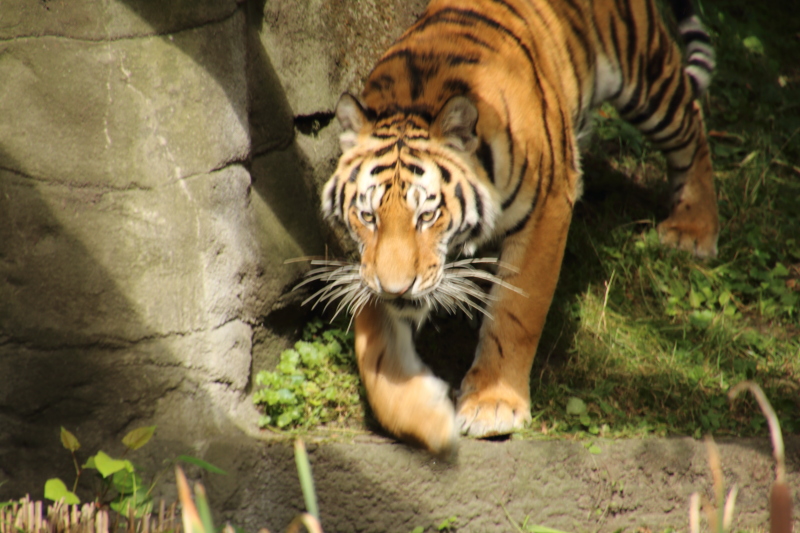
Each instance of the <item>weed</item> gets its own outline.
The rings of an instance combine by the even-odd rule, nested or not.
[[[62,426],[60,436],[62,444],[71,454],[76,474],[71,491],[60,478],[47,479],[44,489],[44,498],[62,505],[77,505],[82,502],[76,493],[80,478],[87,470],[95,472],[95,501],[82,512],[92,515],[100,510],[110,509],[115,512],[112,530],[116,532],[119,516],[132,523],[134,519],[147,518],[153,510],[153,502],[152,493],[168,468],[154,474],[149,484],[144,483],[142,469],[125,457],[127,453],[135,451],[146,445],[154,435],[157,426],[148,426],[135,429],[127,433],[122,439],[125,450],[121,459],[113,458],[101,450],[87,458],[83,464],[78,460],[77,451],[82,447],[77,437]],[[186,455],[181,455],[169,464],[180,462],[192,464],[213,473],[226,474],[224,471],[200,459]],[[55,508],[53,520],[59,521],[60,508]]]
[[[294,349],[283,351],[275,371],[260,371],[256,377],[256,383],[263,388],[254,393],[254,402],[263,407],[265,412],[260,421],[262,427],[271,426],[283,429],[307,428],[329,423],[341,423],[345,420],[358,421],[363,419],[363,396],[358,378],[353,347],[353,334],[334,327],[325,328],[318,318],[306,325],[302,340],[296,343]]]

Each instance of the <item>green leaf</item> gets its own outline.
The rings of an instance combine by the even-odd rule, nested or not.
[[[133,465],[127,460],[121,460],[113,459],[100,450],[94,457],[94,462],[97,469],[101,474],[105,478],[123,469],[132,472],[134,469]]]
[[[190,456],[186,455],[180,455],[177,460],[197,466],[211,473],[219,474],[223,475],[227,475],[227,472],[219,468],[212,464],[195,457]]]
[[[131,450],[137,450],[149,442],[155,432],[156,426],[148,426],[135,429],[131,431],[123,437],[122,442],[125,446]]]
[[[592,444],[588,449],[589,453],[594,455],[598,455],[602,453],[602,451],[600,447],[595,444]]]
[[[127,495],[111,502],[110,505],[111,509],[125,516],[129,514],[130,507],[134,510],[135,516],[140,517],[147,513],[152,511],[152,501],[147,495],[145,491],[139,491],[134,494]]]
[[[195,502],[205,533],[212,533],[217,530],[214,526],[211,512],[206,495],[205,489],[201,483],[196,483],[194,487],[195,497]]]
[[[80,443],[76,437],[62,426],[61,427],[61,440],[63,447],[72,452],[77,451],[81,447]]]
[[[87,468],[92,469],[97,469],[95,458],[95,456],[90,456],[84,465],[82,465],[82,468],[87,469]]]
[[[50,500],[57,502],[63,498],[66,504],[71,505],[75,505],[80,504],[80,499],[73,492],[69,491],[63,481],[57,478],[51,478],[46,481],[44,489],[44,498]]]
[[[690,314],[690,323],[695,327],[699,329],[706,329],[710,326],[713,321],[715,315],[713,311],[706,309],[702,310],[694,311]]]
[[[587,413],[587,407],[584,401],[579,398],[575,397],[569,397],[567,404],[566,411],[568,415],[580,416],[581,415]]]
[[[762,43],[758,37],[754,36],[748,36],[742,40],[742,43],[750,52],[763,55],[765,51]]]
[[[125,495],[135,493],[142,490],[142,481],[140,476],[135,472],[130,472],[125,469],[123,469],[116,472],[112,475],[112,484],[118,493]]]
[[[565,533],[563,531],[539,525],[526,525],[526,531],[532,533]]]
[[[413,533],[424,533],[425,528],[421,526],[417,526],[410,532]]]
[[[319,513],[313,477],[311,473],[311,469],[310,464],[306,450],[302,440],[297,439],[294,444],[295,460],[302,491],[307,512],[319,520]]]

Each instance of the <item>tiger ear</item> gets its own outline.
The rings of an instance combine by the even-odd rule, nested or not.
[[[454,96],[448,100],[433,122],[433,132],[438,134],[449,145],[457,149],[470,153],[475,151],[479,145],[479,141],[475,133],[475,128],[478,117],[477,107],[465,96]]]
[[[359,132],[368,121],[366,114],[357,99],[348,93],[343,93],[337,104],[335,112],[337,118],[344,131],[340,134],[340,143],[342,151],[346,151],[356,145]]]

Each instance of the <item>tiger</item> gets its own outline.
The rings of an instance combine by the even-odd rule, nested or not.
[[[590,126],[590,110],[607,101],[663,153],[669,171],[670,215],[656,227],[662,243],[704,258],[715,257],[720,228],[710,154],[699,99],[709,85],[716,61],[709,35],[688,0],[671,0],[682,44],[678,44],[653,0],[431,0],[425,11],[380,58],[369,75],[360,98],[344,93],[335,107],[342,153],[320,196],[323,216],[349,233],[361,254],[359,263],[326,263],[311,276],[328,284],[317,295],[320,300],[336,299],[353,314],[356,358],[369,403],[376,419],[391,435],[440,455],[453,452],[461,434],[479,438],[510,434],[531,422],[530,371],[559,276],[572,214],[583,187],[578,139]],[[473,361],[456,394],[426,366],[415,349],[414,334],[434,308],[485,312]],[[498,246],[499,255],[492,269],[477,268],[470,258],[488,242]],[[478,280],[486,280],[492,287],[485,293]]]

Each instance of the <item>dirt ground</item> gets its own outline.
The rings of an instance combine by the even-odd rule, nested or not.
[[[434,532],[445,519],[456,517],[450,532],[519,531],[516,526],[545,526],[570,532],[591,531],[687,531],[690,494],[697,492],[711,497],[711,481],[704,442],[686,438],[579,441],[551,440],[461,441],[456,458],[443,462],[399,443],[372,434],[308,436],[308,448],[325,532],[410,532],[418,526]],[[263,527],[282,532],[303,506],[291,443],[284,440],[265,442],[243,437],[210,442],[204,457],[229,471],[229,476],[206,474],[204,480],[219,523],[223,519],[250,532]],[[774,474],[771,450],[766,439],[741,439],[718,442],[727,487],[739,487],[733,530],[763,531],[768,529],[768,492]],[[787,439],[789,482],[794,489],[795,509],[800,508],[796,487],[800,486],[800,437]],[[591,443],[599,447],[599,454],[588,451]]]

